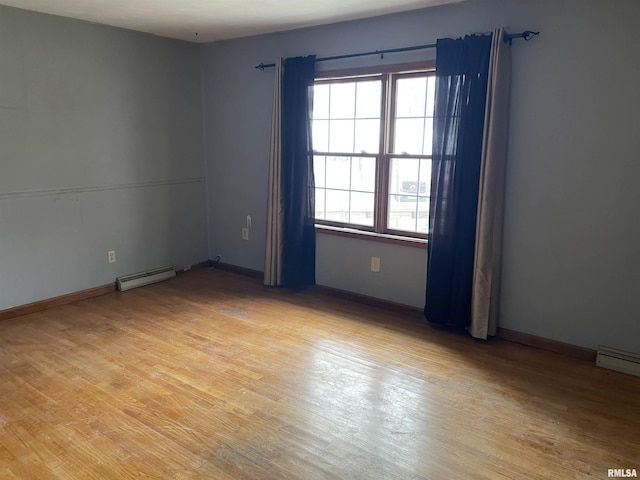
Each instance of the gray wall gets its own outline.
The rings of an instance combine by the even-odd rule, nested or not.
[[[0,310],[19,305],[113,282],[117,276],[169,264],[181,267],[207,259],[206,211],[202,131],[201,81],[198,46],[137,33],[0,6]],[[117,250],[117,263],[107,264],[107,250]]]
[[[252,66],[282,57],[314,53],[321,56],[434,42],[437,38],[489,31],[496,26],[506,26],[511,31],[542,30],[541,36],[528,43],[516,42],[513,47],[513,81],[504,245],[502,327],[592,348],[600,344],[640,352],[640,306],[636,300],[640,287],[640,226],[637,220],[640,203],[640,137],[635,117],[640,107],[640,90],[636,85],[640,72],[640,31],[635,27],[640,15],[640,3],[634,0],[471,0],[463,3],[385,17],[210,44],[202,48],[210,255],[221,254],[225,262],[262,270],[263,264],[269,140],[273,71],[257,72]],[[423,304],[425,254],[420,250],[318,235],[318,281],[322,284],[418,306]],[[369,272],[369,257],[377,252],[382,259],[382,273],[377,276]],[[254,218],[250,241],[242,241],[240,232],[248,213]],[[410,58],[387,55],[382,61],[376,58],[357,63],[396,63]],[[434,53],[426,52],[411,58],[430,58]]]
[[[426,278],[424,270],[426,263],[426,250],[410,247],[400,248],[391,244],[366,240],[359,238],[347,238],[324,234],[318,234],[317,239],[317,253],[316,280],[318,284],[411,306],[423,308],[426,285]],[[380,258],[380,272],[371,272],[371,256]]]

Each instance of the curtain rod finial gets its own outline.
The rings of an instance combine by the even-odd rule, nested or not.
[[[534,31],[526,30],[521,33],[515,34],[505,34],[503,39],[505,43],[512,45],[513,39],[521,38],[527,41],[531,40],[535,36],[537,36],[541,33],[538,31]]]
[[[276,66],[276,64],[275,63],[269,64],[260,63],[260,64],[255,66],[254,68],[263,71],[268,68],[271,68]]]

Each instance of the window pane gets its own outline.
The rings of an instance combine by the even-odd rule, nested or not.
[[[353,158],[351,164],[351,189],[366,192],[375,192],[375,174],[376,158],[367,157],[365,158]]]
[[[378,81],[366,81],[358,82],[357,86],[356,105],[356,118],[380,118],[381,106],[381,81],[377,80]]]
[[[325,187],[325,167],[326,157],[322,156],[315,155],[313,159],[314,175],[315,187]]]
[[[348,190],[350,183],[350,167],[351,159],[348,157],[327,157],[326,162],[326,186],[330,188],[343,189]]]
[[[416,227],[417,197],[413,197],[398,195],[389,195],[388,214],[388,228],[398,230],[402,230],[416,232]]]
[[[425,197],[418,197],[418,210],[417,227],[416,232],[428,234],[429,214],[429,198]]]
[[[354,153],[378,153],[380,143],[380,120],[361,120],[355,120],[355,144]]]
[[[374,198],[374,193],[351,192],[351,204],[350,223],[369,226],[373,226]]]
[[[425,121],[424,133],[424,137],[423,154],[428,155],[432,155],[433,131],[433,118],[426,118]]]
[[[428,227],[428,219],[431,167],[431,159],[424,159],[391,158],[390,168],[388,210],[388,229],[401,230],[412,232],[427,233]]]
[[[325,220],[325,189],[321,188],[315,188],[315,219]]]
[[[349,191],[333,190],[328,189],[326,192],[326,214],[325,218],[326,220],[342,222],[349,222]]]
[[[431,193],[431,159],[420,159],[420,171],[419,175],[420,185],[420,190],[418,194],[424,196],[429,197]]]
[[[419,168],[419,159],[392,158],[389,173],[389,192],[392,194],[400,194],[410,196],[414,196],[418,194]]]
[[[418,118],[414,119],[396,119],[394,138],[394,153],[422,154],[423,148],[424,122],[425,123],[423,118]]]
[[[427,95],[426,112],[426,116],[433,117],[434,115],[435,93],[435,88],[436,78],[437,77],[433,76],[428,77]]]
[[[329,119],[329,98],[330,84],[315,84],[313,92],[313,119]]]
[[[331,84],[330,101],[330,119],[345,118],[355,118],[355,82],[349,82],[347,83],[335,83]]]
[[[397,92],[396,97],[396,117],[421,117],[425,116],[427,77],[414,77],[410,78],[398,79],[396,83]]]
[[[312,147],[314,151],[323,152],[328,152],[329,128],[329,120],[313,120],[312,125]]]
[[[429,212],[431,188],[431,169],[432,163],[431,159],[420,159],[420,172],[419,176],[420,180],[420,189],[418,199],[418,205],[417,232],[427,234],[429,225]]]
[[[330,120],[329,145],[329,152],[346,153],[350,153],[354,151],[354,120]]]

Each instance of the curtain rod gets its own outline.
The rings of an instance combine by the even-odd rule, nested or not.
[[[429,44],[425,45],[421,45],[374,51],[349,54],[326,57],[317,58],[315,62],[327,61],[358,57],[374,55],[380,55],[382,56],[387,53],[394,53],[411,51],[423,49],[435,48],[437,44]],[[513,39],[523,38],[526,42],[541,32],[527,31],[515,34],[505,34],[503,40],[511,46]],[[255,66],[256,69],[262,70],[275,67],[275,63],[267,64],[261,63]]]

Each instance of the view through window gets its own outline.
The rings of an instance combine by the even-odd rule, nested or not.
[[[317,79],[314,87],[313,132],[314,166],[316,189],[316,221],[321,224],[350,227],[378,232],[423,237],[427,234],[430,186],[435,79],[433,68],[418,69],[408,71],[335,76]]]

